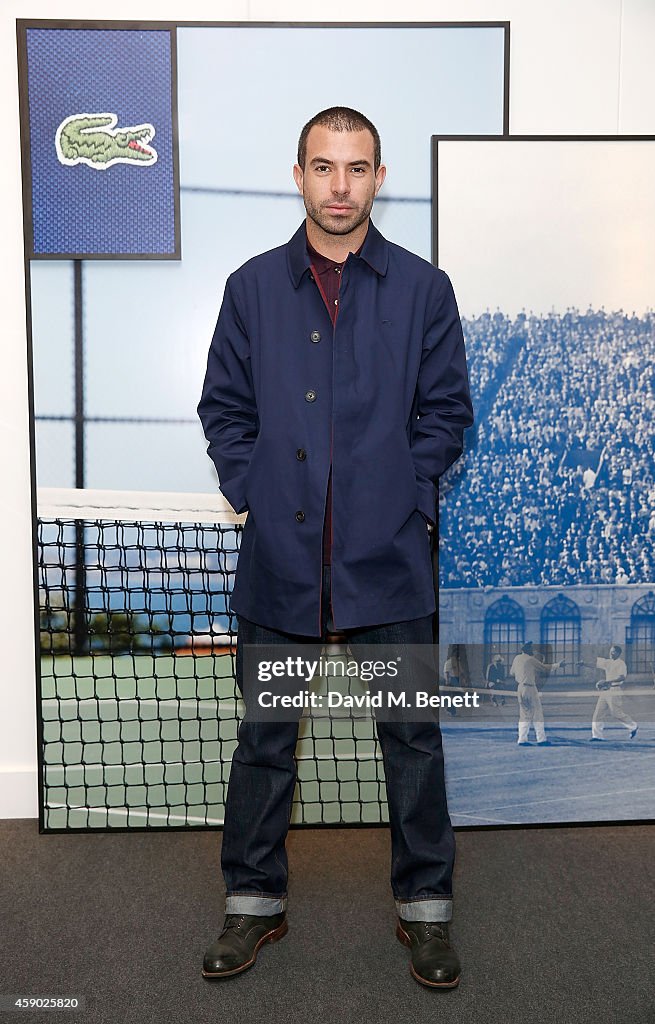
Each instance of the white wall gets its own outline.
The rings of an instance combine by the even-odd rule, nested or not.
[[[3,440],[0,446],[0,569],[4,583],[0,590],[0,621],[3,625],[0,665],[0,817],[37,817],[36,734],[29,441],[15,18],[29,18],[195,20],[309,20],[305,0],[224,0],[219,4],[205,0],[186,0],[185,6],[166,0],[115,0],[111,6],[92,0],[71,0],[65,5],[46,0],[3,0],[0,10],[0,117],[4,138],[14,140],[13,148],[5,143],[0,169],[0,221],[4,228],[0,291],[2,326],[0,353],[0,420]],[[648,0],[489,0],[406,0],[401,9],[406,21],[510,20],[511,28],[510,132],[517,133],[602,134],[655,134],[655,67],[651,59],[655,35],[655,4]],[[371,0],[334,0],[329,10],[332,21],[395,21],[401,16],[398,6]]]

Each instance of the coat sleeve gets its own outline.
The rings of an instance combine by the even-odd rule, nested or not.
[[[473,423],[473,413],[470,395],[463,334],[454,292],[448,276],[441,271],[436,275],[428,306],[421,361],[418,378],[415,405],[418,418],[414,420],[411,443],[411,451],[416,472],[419,510],[432,524],[436,521],[436,486],[439,478],[462,454],[464,429]]]
[[[229,278],[209,351],[207,366],[201,397],[197,410],[209,446],[207,451],[217,469],[221,490],[238,514],[247,510],[245,487],[248,467],[259,427],[251,367],[250,344],[245,326],[236,305],[232,278]]]

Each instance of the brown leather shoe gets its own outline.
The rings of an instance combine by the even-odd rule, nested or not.
[[[265,943],[278,941],[289,931],[285,912],[270,916],[262,916],[235,914],[226,915],[223,930],[219,937],[207,950],[204,956],[202,973],[205,978],[212,979],[228,977],[246,970],[255,963],[259,949]]]
[[[410,948],[412,953],[410,970],[413,977],[420,983],[426,986],[440,988],[454,988],[459,984],[461,968],[457,954],[450,945],[447,923],[437,922],[412,922],[399,918],[396,930],[397,939]]]

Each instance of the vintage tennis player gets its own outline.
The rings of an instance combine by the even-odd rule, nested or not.
[[[519,714],[517,744],[523,746],[530,746],[529,736],[530,726],[534,727],[537,745],[550,745],[545,732],[543,708],[538,687],[538,676],[558,669],[563,665],[563,661],[548,663],[541,661],[535,654],[532,640],[522,644],[521,652],[513,660],[510,672],[517,682],[517,695]]]
[[[609,652],[610,658],[596,657],[595,667],[604,671],[604,679],[597,682],[595,687],[600,691],[592,719],[592,732],[591,741],[600,742],[605,740],[604,731],[605,718],[611,717],[617,719],[628,730],[631,739],[635,739],[638,729],[638,725],[624,709],[622,701],[622,689],[628,675],[627,667],[622,655],[622,647],[617,644],[612,644]],[[579,661],[581,666],[594,667],[583,661]]]
[[[338,631],[350,644],[432,644],[435,594],[428,524],[436,523],[436,483],[462,452],[464,430],[473,420],[460,318],[451,284],[446,273],[383,237],[370,220],[372,204],[385,179],[378,132],[367,118],[350,108],[336,107],[318,113],[302,130],[293,175],[306,207],[306,218],[287,243],[250,260],[229,277],[209,354],[199,413],[222,490],[237,512],[248,511],[230,605],[238,620],[237,682],[243,692],[243,651],[251,645],[317,643]],[[299,721],[250,722],[247,714],[239,729],[226,802],[221,859],[227,894],[224,930],[205,954],[203,975],[222,979],[251,967],[262,944],[287,933],[287,862],[285,842],[296,781],[295,750]],[[392,845],[391,885],[398,916],[397,935],[411,950],[411,970],[418,982],[437,988],[457,985],[461,967],[449,940],[455,844],[446,802],[441,734],[435,718],[421,722],[375,720],[385,766]]]

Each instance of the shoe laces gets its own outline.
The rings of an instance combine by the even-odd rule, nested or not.
[[[226,915],[224,925],[224,932],[230,929],[239,930],[245,923],[246,915]]]
[[[423,922],[423,931],[425,939],[434,937],[438,938],[446,943],[449,941],[448,930],[446,926],[442,923],[436,922]]]

